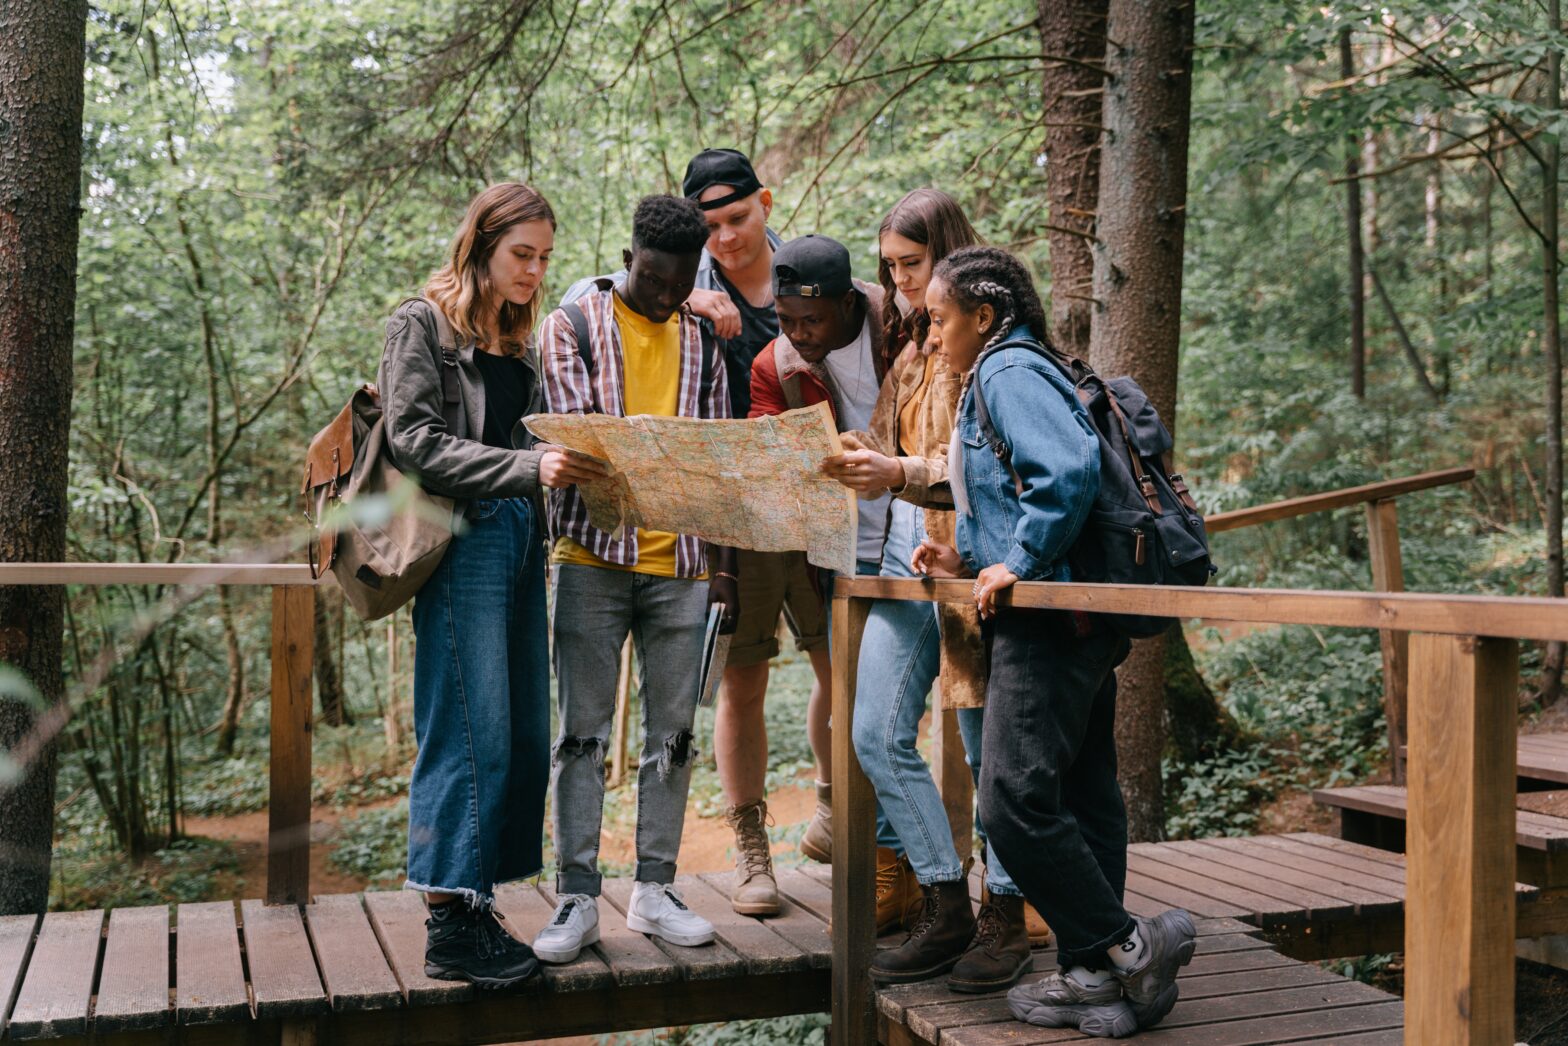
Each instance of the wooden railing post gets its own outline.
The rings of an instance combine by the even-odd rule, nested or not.
[[[1394,783],[1405,784],[1407,771],[1405,749],[1408,739],[1408,633],[1383,629],[1380,634],[1384,672],[1384,703]],[[1373,584],[1375,591],[1403,592],[1404,584],[1396,502],[1391,498],[1367,503],[1366,511]]]
[[[313,695],[312,688],[315,590],[310,585],[281,585],[273,587],[271,646],[271,729],[270,784],[266,901],[271,904],[299,904],[309,901],[310,854],[309,849],[311,803]]]
[[[1519,648],[1516,640],[1418,634],[1411,636],[1409,807],[1407,859],[1405,1042],[1413,1046],[1504,1046],[1513,1043],[1515,896],[1515,713]]]
[[[856,673],[862,636],[870,605],[869,599],[835,597],[832,609],[832,813],[834,844],[832,882],[831,1040],[834,1046],[872,1046],[876,1041],[876,1005],[868,968],[875,952],[875,795],[853,749],[852,728]]]
[[[946,811],[956,849],[961,861],[968,859],[973,853],[974,828],[973,779],[966,758],[966,752],[958,726],[956,710],[941,707],[939,688],[934,688],[931,721],[932,746],[931,761],[937,787]]]

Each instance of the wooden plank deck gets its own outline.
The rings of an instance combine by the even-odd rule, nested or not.
[[[678,883],[690,907],[714,921],[719,938],[712,946],[682,949],[625,930],[623,913],[631,882],[607,879],[602,909],[603,940],[571,964],[551,967],[515,992],[491,993],[423,976],[424,908],[416,893],[388,892],[318,897],[307,906],[225,902],[67,914],[0,922],[0,1021],[8,1038],[113,1044],[330,1042],[337,1044],[489,1043],[814,1012],[830,1007],[830,870],[815,865],[779,870],[785,911],[767,920],[736,915],[729,906],[729,875],[682,876]],[[1184,903],[1200,920],[1200,952],[1185,974],[1184,1000],[1152,1041],[1244,1044],[1321,1039],[1375,1042],[1399,1025],[1398,1001],[1300,963],[1261,933],[1298,949],[1302,937],[1361,944],[1350,927],[1399,925],[1404,867],[1397,856],[1323,837],[1296,836],[1134,846],[1128,905],[1141,914]],[[885,1041],[957,1046],[1068,1041],[1010,1020],[1000,996],[958,996],[939,981],[882,991],[878,1001]],[[512,884],[499,891],[498,907],[513,934],[528,940],[548,920],[555,897],[546,885]],[[1034,964],[1040,975],[1052,968],[1055,956],[1040,949]]]

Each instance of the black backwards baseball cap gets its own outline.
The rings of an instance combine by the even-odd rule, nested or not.
[[[786,243],[773,253],[773,283],[775,296],[840,297],[853,289],[850,253],[844,245],[830,238],[814,234],[808,234]]]
[[[694,201],[705,211],[723,207],[749,196],[763,188],[748,158],[741,152],[731,149],[707,149],[698,154],[688,164],[683,181],[683,195]],[[714,185],[722,185],[734,189],[732,193],[706,202],[698,201],[701,194]]]

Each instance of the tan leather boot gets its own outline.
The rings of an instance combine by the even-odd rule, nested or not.
[[[1029,903],[1025,901],[1023,911],[1025,926],[1029,943],[1033,947],[1044,947],[1049,943],[1051,932],[1049,925],[1036,909]]]
[[[816,785],[817,801],[813,815],[803,835],[799,848],[807,857],[820,863],[831,864],[832,856],[831,803],[831,785],[818,781]]]
[[[908,860],[889,848],[878,847],[876,875],[876,922],[878,935],[890,930],[911,928],[919,917],[924,901],[924,894]]]
[[[780,914],[780,902],[776,880],[773,873],[767,832],[768,818],[765,800],[757,800],[728,809],[725,815],[726,822],[734,829],[736,864],[732,906],[737,913],[763,916]]]

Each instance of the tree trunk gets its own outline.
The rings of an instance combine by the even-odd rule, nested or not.
[[[74,315],[81,165],[86,0],[7,0],[0,8],[0,225],[0,448],[0,561],[59,561],[66,548],[68,438],[71,413]],[[41,912],[47,903],[53,820],[56,750],[52,736],[63,718],[63,587],[0,586],[0,661],[19,667],[41,694],[47,714],[22,701],[0,697],[0,752],[25,759],[17,777],[0,770],[0,914]]]
[[[1564,597],[1563,500],[1563,391],[1558,272],[1560,259],[1558,182],[1561,164],[1561,148],[1557,135],[1543,136],[1541,227],[1545,235],[1542,252],[1544,322],[1543,333],[1546,371],[1546,477],[1545,481],[1547,596]],[[1560,695],[1564,658],[1564,643],[1550,643],[1547,648],[1539,699],[1544,706],[1554,703]],[[1557,112],[1561,107],[1561,53],[1553,47],[1548,54],[1546,109]],[[1549,26],[1553,35],[1561,31],[1560,0],[1548,0]]]
[[[1046,123],[1046,153],[1050,227],[1048,237],[1051,276],[1050,299],[1052,337],[1059,349],[1086,358],[1089,352],[1092,311],[1093,256],[1091,248],[1099,185],[1099,147],[1104,77],[1091,68],[1104,60],[1107,0],[1038,0],[1038,23],[1043,55],[1073,59],[1091,67],[1047,60],[1042,76],[1043,117]]]
[[[334,652],[341,643],[340,625],[343,612],[341,595],[324,587],[318,594],[315,603],[315,620],[314,669],[323,721],[332,726],[342,726],[353,722],[345,702],[339,664]]]
[[[1175,430],[1194,18],[1193,4],[1176,0],[1110,0],[1107,28],[1107,69],[1113,75],[1106,88],[1093,286],[1096,305],[1091,344],[1091,362],[1102,374],[1135,376],[1171,429]],[[1120,777],[1128,808],[1129,836],[1136,841],[1162,838],[1164,819],[1161,762],[1165,747],[1164,636],[1138,643],[1120,670],[1117,727]]]
[[[1346,225],[1349,248],[1348,283],[1350,322],[1350,369],[1352,392],[1358,398],[1364,398],[1366,357],[1365,336],[1365,281],[1363,271],[1364,255],[1361,231],[1362,221],[1361,194],[1363,189],[1359,180],[1359,147],[1355,134],[1346,138],[1345,187],[1347,211]],[[1351,43],[1351,32],[1348,26],[1339,31],[1340,74],[1345,80],[1354,77],[1356,70]]]

